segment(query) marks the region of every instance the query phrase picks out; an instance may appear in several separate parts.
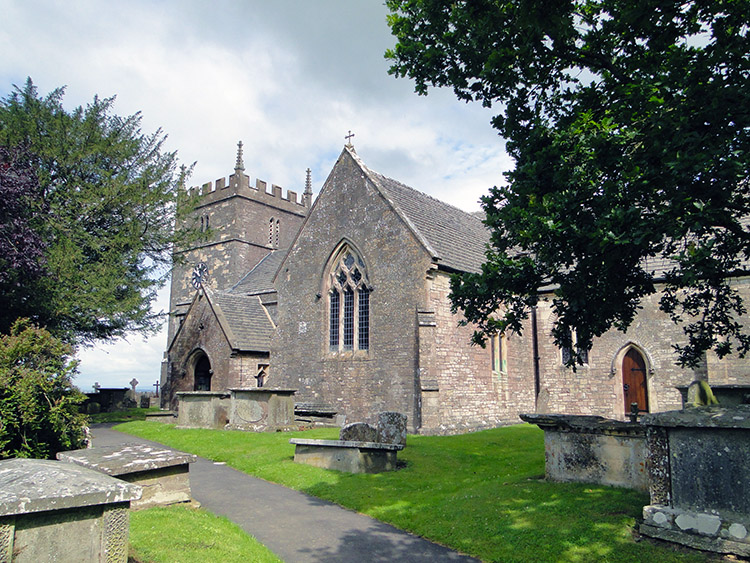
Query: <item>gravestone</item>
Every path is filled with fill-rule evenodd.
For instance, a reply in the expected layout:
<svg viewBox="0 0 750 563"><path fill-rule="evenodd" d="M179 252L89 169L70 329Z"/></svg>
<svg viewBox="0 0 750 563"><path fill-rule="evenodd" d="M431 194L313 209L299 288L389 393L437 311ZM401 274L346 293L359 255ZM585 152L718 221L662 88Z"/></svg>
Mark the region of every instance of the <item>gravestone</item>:
<svg viewBox="0 0 750 563"><path fill-rule="evenodd" d="M341 441L364 442L377 442L377 429L371 425L363 422L356 422L345 425L341 430L339 438Z"/></svg>
<svg viewBox="0 0 750 563"><path fill-rule="evenodd" d="M398 412L379 412L377 418L377 436L374 441L381 443L406 445L407 427L407 416Z"/></svg>

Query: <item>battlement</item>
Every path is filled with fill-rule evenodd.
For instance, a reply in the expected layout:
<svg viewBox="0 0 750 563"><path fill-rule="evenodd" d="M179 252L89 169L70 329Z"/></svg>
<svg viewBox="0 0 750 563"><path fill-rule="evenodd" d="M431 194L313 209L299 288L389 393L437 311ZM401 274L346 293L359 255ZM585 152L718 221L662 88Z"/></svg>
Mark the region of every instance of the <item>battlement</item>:
<svg viewBox="0 0 750 563"><path fill-rule="evenodd" d="M207 182L200 186L194 186L187 189L190 196L197 195L201 197L198 206L231 196L241 196L276 206L281 205L287 208L289 204L304 208L309 208L311 204L311 198L302 196L298 202L298 192L290 190L286 190L286 197L284 197L283 188L273 183L269 192L267 181L256 179L255 186L251 186L249 176L242 174L232 174L231 176L218 179L214 182Z"/></svg>
<svg viewBox="0 0 750 563"><path fill-rule="evenodd" d="M244 164L242 156L242 142L239 142L235 172L227 178L220 178L213 182L208 182L198 186L187 188L189 196L199 196L198 207L229 197L236 196L243 197L292 212L305 213L312 205L312 194L310 178L310 171L308 168L305 190L298 202L298 192L286 190L286 197L284 197L282 187L272 183L269 191L267 182L256 178L255 186L250 186L250 177L244 173Z"/></svg>

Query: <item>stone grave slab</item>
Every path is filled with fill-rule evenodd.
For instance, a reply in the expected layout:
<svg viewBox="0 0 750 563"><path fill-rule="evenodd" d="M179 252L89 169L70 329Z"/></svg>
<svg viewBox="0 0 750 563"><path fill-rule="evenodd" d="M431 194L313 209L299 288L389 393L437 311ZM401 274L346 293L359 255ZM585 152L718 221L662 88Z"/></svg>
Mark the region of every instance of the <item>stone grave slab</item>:
<svg viewBox="0 0 750 563"><path fill-rule="evenodd" d="M189 478L189 464L197 460L197 456L162 447L158 447L141 444L126 444L117 446L93 448L57 453L58 459L92 469L140 486L143 491L142 498L132 503L132 508L137 509L159 505L165 505L191 501L191 492Z"/></svg>
<svg viewBox="0 0 750 563"><path fill-rule="evenodd" d="M403 449L403 445L393 444L384 444L373 442L363 442L332 440L302 439L291 439L290 443L295 444L295 451L294 462L351 473L377 473L396 469L397 459L397 452Z"/></svg>
<svg viewBox="0 0 750 563"><path fill-rule="evenodd" d="M108 561L125 563L128 558L129 504L141 496L141 488L135 484L127 483L91 469L57 461L30 459L10 459L0 461L0 561L13 561L17 563L48 561L52 553L58 561Z"/></svg>

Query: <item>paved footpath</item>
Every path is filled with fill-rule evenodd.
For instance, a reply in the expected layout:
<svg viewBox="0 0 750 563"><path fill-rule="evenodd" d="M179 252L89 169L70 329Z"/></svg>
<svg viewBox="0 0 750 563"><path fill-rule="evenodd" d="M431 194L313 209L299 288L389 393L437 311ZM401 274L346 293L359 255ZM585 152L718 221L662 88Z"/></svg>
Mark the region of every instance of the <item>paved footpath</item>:
<svg viewBox="0 0 750 563"><path fill-rule="evenodd" d="M477 562L478 560L458 553L363 515L311 496L242 473L222 464L200 458L190 466L190 481L193 496L206 510L227 517L257 539L287 563L370 563L397 562L409 563L448 562ZM94 447L131 443L153 443L109 429L109 425L93 425L92 430Z"/></svg>

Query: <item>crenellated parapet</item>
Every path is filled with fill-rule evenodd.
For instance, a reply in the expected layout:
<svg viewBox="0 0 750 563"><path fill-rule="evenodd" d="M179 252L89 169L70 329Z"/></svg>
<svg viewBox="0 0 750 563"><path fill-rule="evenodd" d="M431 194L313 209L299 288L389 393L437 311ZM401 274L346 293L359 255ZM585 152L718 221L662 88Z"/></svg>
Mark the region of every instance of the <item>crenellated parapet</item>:
<svg viewBox="0 0 750 563"><path fill-rule="evenodd" d="M254 187L250 185L250 177L242 172L241 174L233 174L227 178L220 178L213 182L209 182L202 185L188 188L189 195L199 194L200 199L195 206L199 208L205 205L215 203L225 198L239 196L270 205L292 212L303 213L310 207L311 198L304 196L298 200L298 193L291 190L286 190L286 197L283 193L283 188L275 184L271 184L270 189L267 182L256 178Z"/></svg>
<svg viewBox="0 0 750 563"><path fill-rule="evenodd" d="M308 169L305 190L300 199L296 191L286 190L286 196L284 196L283 187L271 183L270 190L267 181L255 179L255 186L251 185L251 177L244 173L244 164L242 160L242 145L241 141L238 145L238 155L234 173L227 178L220 178L213 182L208 182L201 185L187 188L189 195L193 196L198 195L200 199L196 206L198 208L211 204L230 197L242 197L294 213L305 214L312 204L312 194Z"/></svg>

